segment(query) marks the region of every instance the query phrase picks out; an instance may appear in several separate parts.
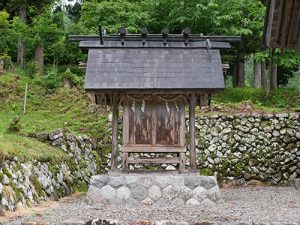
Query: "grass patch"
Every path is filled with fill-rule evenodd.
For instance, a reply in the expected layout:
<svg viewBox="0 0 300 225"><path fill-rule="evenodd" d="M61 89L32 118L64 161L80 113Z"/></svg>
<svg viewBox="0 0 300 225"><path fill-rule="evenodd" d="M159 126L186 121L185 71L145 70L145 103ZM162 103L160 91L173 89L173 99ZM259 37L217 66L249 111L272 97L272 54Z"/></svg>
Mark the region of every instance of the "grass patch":
<svg viewBox="0 0 300 225"><path fill-rule="evenodd" d="M36 159L43 162L48 162L50 161L57 162L69 159L69 156L61 150L57 148L51 147L50 145L37 141L37 140L12 134L2 134L0 137L0 153L2 158L14 158L16 155L20 159L28 160L29 159Z"/></svg>
<svg viewBox="0 0 300 225"><path fill-rule="evenodd" d="M102 107L95 105L94 102L86 92L80 88L48 90L38 84L32 79L24 75L19 75L11 73L7 73L0 76L0 157L4 158L17 156L23 159L33 158L42 161L60 161L68 156L62 151L40 142L26 137L22 134L54 131L59 128L70 130L73 134L86 134L103 140L103 143L110 143L107 114L106 110ZM12 134L7 133L10 123L16 116L20 118L20 132ZM29 88L26 115L23 114L23 101L26 83L28 83Z"/></svg>
<svg viewBox="0 0 300 225"><path fill-rule="evenodd" d="M0 133L5 131L8 127L9 123L14 116L20 116L20 123L22 127L21 131L24 133L35 132L49 131L61 128L69 129L72 133L79 134L83 133L95 137L99 138L99 134L104 134L107 127L107 114L103 107L94 104L94 100L83 90L80 88L49 90L43 88L36 84L32 80L25 77L9 73L0 77ZM26 81L29 85L29 90L27 102L27 110L25 115L23 115L23 99Z"/></svg>
<svg viewBox="0 0 300 225"><path fill-rule="evenodd" d="M259 108L263 109L265 108L267 112L273 109L278 109L291 108L300 109L300 92L294 89L277 89L271 90L269 94L264 91L260 89L252 88L226 88L224 92L214 95L211 102L215 105L222 103L228 104L244 102L246 101L250 102Z"/></svg>

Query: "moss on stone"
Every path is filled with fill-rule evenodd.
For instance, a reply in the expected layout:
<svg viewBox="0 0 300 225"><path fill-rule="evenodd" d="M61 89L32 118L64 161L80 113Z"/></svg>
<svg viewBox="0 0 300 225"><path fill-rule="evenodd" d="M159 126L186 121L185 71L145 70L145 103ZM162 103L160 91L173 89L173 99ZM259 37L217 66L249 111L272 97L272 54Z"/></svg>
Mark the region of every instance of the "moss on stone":
<svg viewBox="0 0 300 225"><path fill-rule="evenodd" d="M61 187L59 187L55 189L54 193L55 197L60 198L64 196L65 194L65 192L63 188Z"/></svg>
<svg viewBox="0 0 300 225"><path fill-rule="evenodd" d="M43 199L46 195L42 188L41 184L39 182L37 177L35 176L31 176L30 179L31 182L35 188L36 191L39 197L43 197Z"/></svg>
<svg viewBox="0 0 300 225"><path fill-rule="evenodd" d="M88 184L84 181L83 181L79 183L75 186L74 187L74 192L87 192L88 190Z"/></svg>
<svg viewBox="0 0 300 225"><path fill-rule="evenodd" d="M2 167L4 168L2 170L4 175L7 175L7 177L12 178L12 175L11 174L6 167Z"/></svg>
<svg viewBox="0 0 300 225"><path fill-rule="evenodd" d="M4 178L4 175L1 171L0 173L0 180L1 182Z"/></svg>
<svg viewBox="0 0 300 225"><path fill-rule="evenodd" d="M207 168L203 168L201 169L200 170L200 174L206 176L212 176L214 172L213 171L212 169Z"/></svg>
<svg viewBox="0 0 300 225"><path fill-rule="evenodd" d="M31 204L28 198L27 200L26 198L25 202L27 206L27 207L31 207Z"/></svg>
<svg viewBox="0 0 300 225"><path fill-rule="evenodd" d="M48 168L49 168L49 170L53 175L59 173L60 170L58 165L52 165L50 164Z"/></svg>
<svg viewBox="0 0 300 225"><path fill-rule="evenodd" d="M19 201L23 200L23 194L20 190L16 189L14 189L16 195L17 201Z"/></svg>

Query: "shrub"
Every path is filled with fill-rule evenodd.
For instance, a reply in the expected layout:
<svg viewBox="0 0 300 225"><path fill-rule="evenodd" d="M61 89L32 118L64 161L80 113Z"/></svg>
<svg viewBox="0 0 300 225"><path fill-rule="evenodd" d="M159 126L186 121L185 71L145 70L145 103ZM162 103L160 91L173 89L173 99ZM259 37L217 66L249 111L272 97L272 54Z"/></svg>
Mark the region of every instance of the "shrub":
<svg viewBox="0 0 300 225"><path fill-rule="evenodd" d="M37 74L38 69L38 65L36 61L32 60L32 61L27 62L24 69L25 74L32 78Z"/></svg>
<svg viewBox="0 0 300 225"><path fill-rule="evenodd" d="M48 89L54 89L58 88L62 86L63 77L62 76L58 71L57 69L52 68L51 70L47 71L45 76L41 76L37 75L35 77L35 83L44 87Z"/></svg>
<svg viewBox="0 0 300 225"><path fill-rule="evenodd" d="M289 79L287 84L286 87L289 88L294 89L300 91L300 70L296 72L295 72L292 78Z"/></svg>
<svg viewBox="0 0 300 225"><path fill-rule="evenodd" d="M83 84L83 80L82 78L77 76L74 73L73 74L69 68L62 74L63 78L67 78L70 82L71 85L76 86L81 85Z"/></svg>
<svg viewBox="0 0 300 225"><path fill-rule="evenodd" d="M19 122L20 122L20 118L18 116L14 116L12 119L6 132L9 133L16 133L20 132L21 128L21 126Z"/></svg>
<svg viewBox="0 0 300 225"><path fill-rule="evenodd" d="M84 70L79 68L78 65L59 65L57 68L57 69L59 73L63 73L67 70L69 69L71 72L77 76L84 76Z"/></svg>
<svg viewBox="0 0 300 225"><path fill-rule="evenodd" d="M74 86L82 85L83 83L83 78L75 75L76 74L72 73L70 69L67 69L64 73L60 73L57 68L52 68L47 71L45 76L42 76L36 75L34 80L35 84L42 86L45 88L50 89L56 89L63 86L63 79L65 78L69 79L70 83Z"/></svg>

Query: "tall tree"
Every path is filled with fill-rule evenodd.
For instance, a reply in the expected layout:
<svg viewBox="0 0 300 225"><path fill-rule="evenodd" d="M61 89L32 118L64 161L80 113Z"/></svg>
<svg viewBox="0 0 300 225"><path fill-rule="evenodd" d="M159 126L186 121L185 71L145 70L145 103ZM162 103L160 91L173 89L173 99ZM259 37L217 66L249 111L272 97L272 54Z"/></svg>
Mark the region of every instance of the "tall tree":
<svg viewBox="0 0 300 225"><path fill-rule="evenodd" d="M42 75L44 74L44 42L43 38L40 38L37 43L35 50L35 52L34 57L36 62L37 62L39 74ZM39 14L43 14L44 12L45 7L45 3L44 1L40 1L38 5L38 10ZM38 28L42 29L44 28L40 27ZM36 25L38 25L37 23Z"/></svg>
<svg viewBox="0 0 300 225"><path fill-rule="evenodd" d="M9 0L2 0L4 1L0 4L0 8L6 9L10 14L11 17L18 16L19 16L20 20L26 24L27 22L27 9L28 5L27 4L27 0L17 1L19 0L13 0L7 1ZM25 45L24 38L21 34L18 39L18 45L17 58L17 62L20 68L24 68L25 58Z"/></svg>
<svg viewBox="0 0 300 225"><path fill-rule="evenodd" d="M9 44L10 46L9 39L9 13L5 11L0 11L0 56L7 53L9 50Z"/></svg>
<svg viewBox="0 0 300 225"><path fill-rule="evenodd" d="M21 35L18 40L18 51L17 62L20 68L24 69L25 59L25 42L23 37ZM22 22L26 24L27 24L27 1L25 0L24 1L20 1L22 2L19 9L19 16Z"/></svg>

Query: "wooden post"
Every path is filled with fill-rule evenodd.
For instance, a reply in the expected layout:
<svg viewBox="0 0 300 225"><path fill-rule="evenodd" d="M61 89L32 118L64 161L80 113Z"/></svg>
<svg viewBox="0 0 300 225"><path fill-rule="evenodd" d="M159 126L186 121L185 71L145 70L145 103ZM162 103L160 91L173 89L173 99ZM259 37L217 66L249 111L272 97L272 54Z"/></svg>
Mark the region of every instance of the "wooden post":
<svg viewBox="0 0 300 225"><path fill-rule="evenodd" d="M24 99L24 103L23 114L27 113L26 112L27 97L28 89L28 83L26 83L25 92Z"/></svg>
<svg viewBox="0 0 300 225"><path fill-rule="evenodd" d="M195 94L192 94L190 99L189 110L189 127L190 145L190 170L194 172L197 170L196 165L196 160L195 141L195 114L196 98Z"/></svg>
<svg viewBox="0 0 300 225"><path fill-rule="evenodd" d="M0 75L4 74L3 73L4 67L4 63L2 59L0 59Z"/></svg>
<svg viewBox="0 0 300 225"><path fill-rule="evenodd" d="M119 115L118 102L118 98L117 94L113 94L113 109L112 128L112 146L111 165L111 170L116 170L117 168L118 147L118 119Z"/></svg>
<svg viewBox="0 0 300 225"><path fill-rule="evenodd" d="M266 89L267 93L269 93L271 88L271 84L273 69L273 65L274 61L273 58L275 51L275 49L270 49L269 56L270 59L269 64L269 69L268 73L267 84Z"/></svg>

